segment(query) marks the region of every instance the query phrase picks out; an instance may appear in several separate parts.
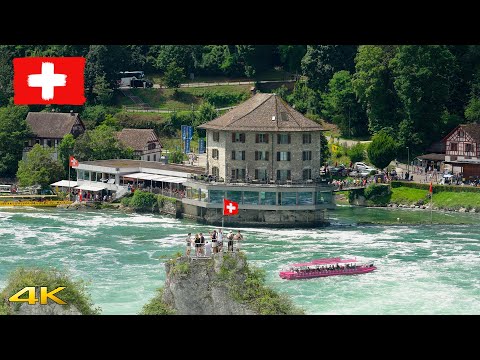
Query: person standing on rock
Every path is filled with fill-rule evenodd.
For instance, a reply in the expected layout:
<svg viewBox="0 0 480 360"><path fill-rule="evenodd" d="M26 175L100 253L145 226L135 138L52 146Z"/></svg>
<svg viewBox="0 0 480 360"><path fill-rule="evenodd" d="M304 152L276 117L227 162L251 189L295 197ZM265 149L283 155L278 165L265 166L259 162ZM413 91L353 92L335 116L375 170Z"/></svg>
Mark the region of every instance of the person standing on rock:
<svg viewBox="0 0 480 360"><path fill-rule="evenodd" d="M228 251L232 251L233 253L233 241L234 235L232 230L231 229L228 235L227 234L228 244Z"/></svg>
<svg viewBox="0 0 480 360"><path fill-rule="evenodd" d="M240 230L238 230L237 235L236 233L234 237L232 238L237 241L237 251L240 251L240 243L243 239L243 237L241 233L240 234ZM233 249L232 250L233 252Z"/></svg>
<svg viewBox="0 0 480 360"><path fill-rule="evenodd" d="M191 233L188 233L186 240L186 256L190 257L191 247Z"/></svg>
<svg viewBox="0 0 480 360"><path fill-rule="evenodd" d="M217 234L217 231L215 230L214 229L211 235L211 239L212 243L211 242L212 249L214 254L218 252Z"/></svg>
<svg viewBox="0 0 480 360"><path fill-rule="evenodd" d="M212 255L212 243L208 241L207 241L205 245L205 254L207 257L211 257Z"/></svg>
<svg viewBox="0 0 480 360"><path fill-rule="evenodd" d="M218 252L222 251L223 245L223 233L222 229L219 229L218 233L218 237L217 252Z"/></svg>
<svg viewBox="0 0 480 360"><path fill-rule="evenodd" d="M200 235L200 252L203 256L205 253L205 239L203 235L203 233L198 234Z"/></svg>

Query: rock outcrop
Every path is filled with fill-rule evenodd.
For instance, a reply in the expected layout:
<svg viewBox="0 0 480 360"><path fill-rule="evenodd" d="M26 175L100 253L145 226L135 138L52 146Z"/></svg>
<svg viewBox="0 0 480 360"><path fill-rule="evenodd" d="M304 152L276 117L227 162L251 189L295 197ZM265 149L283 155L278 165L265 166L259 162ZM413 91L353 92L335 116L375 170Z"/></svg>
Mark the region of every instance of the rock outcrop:
<svg viewBox="0 0 480 360"><path fill-rule="evenodd" d="M256 313L231 296L231 286L244 282L246 277L245 270L247 265L244 255L240 253L231 253L225 256L222 252L215 255L213 259L207 258L194 259L194 258L181 257L166 263L167 278L163 292L163 301L170 307L176 309L176 314L187 315L251 315ZM223 276L229 271L235 274L235 278L227 279Z"/></svg>

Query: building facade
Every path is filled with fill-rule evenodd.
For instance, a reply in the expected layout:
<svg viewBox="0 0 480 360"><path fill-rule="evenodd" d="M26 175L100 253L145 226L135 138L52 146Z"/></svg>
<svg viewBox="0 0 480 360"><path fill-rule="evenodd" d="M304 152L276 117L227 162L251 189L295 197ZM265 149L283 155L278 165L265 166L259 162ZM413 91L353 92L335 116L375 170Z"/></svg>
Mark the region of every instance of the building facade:
<svg viewBox="0 0 480 360"><path fill-rule="evenodd" d="M265 94L259 93L225 114L199 127L207 132L207 159L206 172L209 176L198 179L190 179L186 184L186 197L183 201L185 215L199 219L207 223L219 224L222 220L223 198L239 202L239 214L235 216L228 216L223 219L228 224L259 224L277 226L309 226L326 223L325 210L334 207L332 189L320 175L320 169L322 164L321 151L321 126L296 111L275 94Z"/></svg>
<svg viewBox="0 0 480 360"><path fill-rule="evenodd" d="M55 148L54 159L58 158L57 148L64 136L71 133L74 137L77 137L85 132L85 126L81 120L78 113L33 112L29 112L27 116L26 121L33 135L30 139L28 139L23 152L23 158L25 158L27 154L35 144L39 144L43 147Z"/></svg>
<svg viewBox="0 0 480 360"><path fill-rule="evenodd" d="M134 153L135 159L145 161L161 161L161 145L158 138L153 129L132 129L126 128L117 133L117 137L122 144L133 149Z"/></svg>
<svg viewBox="0 0 480 360"><path fill-rule="evenodd" d="M480 176L480 124L467 124L458 126L442 140L445 142L445 163L451 165L454 174L461 173L463 178L467 180Z"/></svg>

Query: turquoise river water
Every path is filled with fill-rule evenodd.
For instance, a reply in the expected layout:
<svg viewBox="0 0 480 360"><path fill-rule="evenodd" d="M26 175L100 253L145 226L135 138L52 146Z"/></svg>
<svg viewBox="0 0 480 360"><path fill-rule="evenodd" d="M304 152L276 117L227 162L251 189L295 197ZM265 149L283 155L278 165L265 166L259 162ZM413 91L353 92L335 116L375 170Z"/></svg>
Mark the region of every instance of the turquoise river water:
<svg viewBox="0 0 480 360"><path fill-rule="evenodd" d="M426 211L340 207L329 214L332 227L312 229L281 229L243 228L245 239L243 248L252 264L266 270L268 284L277 290L289 294L295 303L305 309L308 314L480 314L480 214L434 213L433 221L442 224L430 225L430 213ZM80 278L90 281L89 289L95 304L101 306L103 314L136 314L165 281L164 258L184 249L184 239L187 232L207 232L213 228L187 221L149 214L129 214L113 211L81 211L0 208L0 289L5 286L8 273L19 266L53 266L69 270L74 278ZM279 279L278 272L283 265L317 258L340 256L375 260L378 270L368 274L291 281ZM382 223L374 226L368 222Z"/></svg>

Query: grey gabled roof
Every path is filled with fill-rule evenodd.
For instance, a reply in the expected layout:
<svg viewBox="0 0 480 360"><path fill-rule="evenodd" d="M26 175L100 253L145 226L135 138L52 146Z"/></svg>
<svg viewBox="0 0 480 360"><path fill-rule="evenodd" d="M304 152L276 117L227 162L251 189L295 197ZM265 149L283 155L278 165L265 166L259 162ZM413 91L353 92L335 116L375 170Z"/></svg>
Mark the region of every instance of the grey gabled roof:
<svg viewBox="0 0 480 360"><path fill-rule="evenodd" d="M155 133L153 129L139 129L125 128L117 134L118 140L127 147L129 147L136 151L142 151L146 149L149 143L154 142L158 142L158 138Z"/></svg>
<svg viewBox="0 0 480 360"><path fill-rule="evenodd" d="M73 126L78 119L83 127L85 127L79 118L78 113L66 113L44 112L29 112L27 116L26 120L32 131L35 136L41 138L62 138L71 132Z"/></svg>
<svg viewBox="0 0 480 360"><path fill-rule="evenodd" d="M317 123L307 118L299 112L295 110L275 94L267 93L259 93L226 113L215 119L200 126L201 129L235 131L272 131L276 132L281 131L289 132L314 131L320 131L324 129Z"/></svg>

